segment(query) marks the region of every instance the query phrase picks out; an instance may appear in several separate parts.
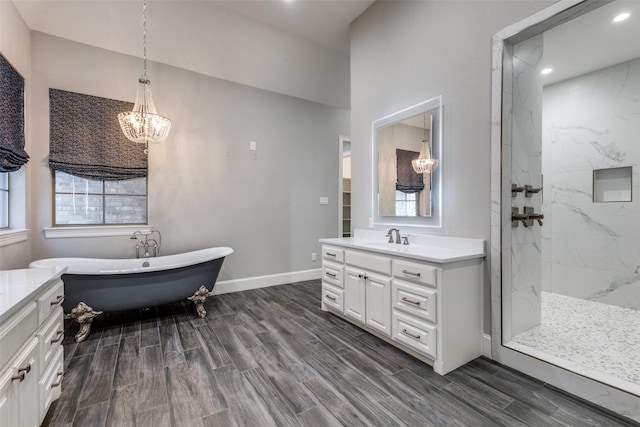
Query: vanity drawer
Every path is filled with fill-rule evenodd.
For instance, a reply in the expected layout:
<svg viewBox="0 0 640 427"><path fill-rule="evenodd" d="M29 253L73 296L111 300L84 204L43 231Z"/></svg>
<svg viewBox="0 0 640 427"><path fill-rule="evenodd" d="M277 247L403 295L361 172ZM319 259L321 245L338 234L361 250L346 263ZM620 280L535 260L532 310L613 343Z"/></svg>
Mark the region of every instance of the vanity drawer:
<svg viewBox="0 0 640 427"><path fill-rule="evenodd" d="M325 260L322 265L322 277L323 281L339 288L343 288L343 266L339 264L332 263Z"/></svg>
<svg viewBox="0 0 640 427"><path fill-rule="evenodd" d="M335 289L324 286L322 288L322 300L326 307L331 308L341 313L343 312L343 301L344 299L342 290Z"/></svg>
<svg viewBox="0 0 640 427"><path fill-rule="evenodd" d="M52 357L60 346L64 338L64 328L63 311L61 307L57 307L55 312L50 317L46 323L37 334L40 347L41 366L44 368L50 361Z"/></svg>
<svg viewBox="0 0 640 427"><path fill-rule="evenodd" d="M395 279L392 284L392 303L394 309L401 310L407 313L433 323L437 323L436 310L436 291L425 287L404 282Z"/></svg>
<svg viewBox="0 0 640 427"><path fill-rule="evenodd" d="M400 313L394 309L393 318L393 325L392 329L393 335L393 339L418 352L431 358L436 359L437 355L436 327L427 323Z"/></svg>
<svg viewBox="0 0 640 427"><path fill-rule="evenodd" d="M51 313L61 306L62 302L64 299L64 283L60 280L38 297L39 323L43 323L48 318Z"/></svg>
<svg viewBox="0 0 640 427"><path fill-rule="evenodd" d="M39 381L40 407L43 412L39 418L43 420L52 402L59 398L61 393L64 365L64 354L63 347L59 346L58 350L54 354L49 365L42 376Z"/></svg>
<svg viewBox="0 0 640 427"><path fill-rule="evenodd" d="M370 254L365 252L349 251L345 251L345 262L350 265L360 267L370 271L377 272L382 274L391 275L391 259L388 257Z"/></svg>
<svg viewBox="0 0 640 427"><path fill-rule="evenodd" d="M38 326L38 317L37 306L35 302L30 302L23 308L12 316L0 326L0 369L6 365L14 355L35 332Z"/></svg>
<svg viewBox="0 0 640 427"><path fill-rule="evenodd" d="M342 263L344 262L344 250L329 246L322 246L323 255L322 255L323 259L337 262Z"/></svg>
<svg viewBox="0 0 640 427"><path fill-rule="evenodd" d="M436 287L437 268L429 265L398 259L394 259L393 264L393 276L399 278L413 282L427 285L432 287Z"/></svg>

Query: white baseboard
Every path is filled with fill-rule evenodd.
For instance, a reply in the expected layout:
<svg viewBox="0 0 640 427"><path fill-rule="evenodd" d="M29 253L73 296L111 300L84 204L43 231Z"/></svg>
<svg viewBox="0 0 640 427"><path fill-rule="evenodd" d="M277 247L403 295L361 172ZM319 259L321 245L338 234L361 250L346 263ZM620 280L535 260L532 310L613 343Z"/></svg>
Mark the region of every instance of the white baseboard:
<svg viewBox="0 0 640 427"><path fill-rule="evenodd" d="M222 294L242 291L267 287L292 283L309 280L321 279L321 269L313 269L307 270L253 277L231 280L220 281L215 284L212 295Z"/></svg>
<svg viewBox="0 0 640 427"><path fill-rule="evenodd" d="M481 340L481 347L482 355L490 359L492 359L491 341L491 336L488 334L483 334Z"/></svg>

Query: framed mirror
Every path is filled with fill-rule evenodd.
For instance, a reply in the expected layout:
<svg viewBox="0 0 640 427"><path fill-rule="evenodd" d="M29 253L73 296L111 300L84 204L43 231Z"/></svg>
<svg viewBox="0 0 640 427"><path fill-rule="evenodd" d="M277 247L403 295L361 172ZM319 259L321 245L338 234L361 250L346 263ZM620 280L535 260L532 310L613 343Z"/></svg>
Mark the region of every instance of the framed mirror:
<svg viewBox="0 0 640 427"><path fill-rule="evenodd" d="M372 209L374 226L407 225L417 227L441 227L441 181L442 167L440 163L442 151L442 97L438 96L376 120L372 123L373 147L373 180Z"/></svg>

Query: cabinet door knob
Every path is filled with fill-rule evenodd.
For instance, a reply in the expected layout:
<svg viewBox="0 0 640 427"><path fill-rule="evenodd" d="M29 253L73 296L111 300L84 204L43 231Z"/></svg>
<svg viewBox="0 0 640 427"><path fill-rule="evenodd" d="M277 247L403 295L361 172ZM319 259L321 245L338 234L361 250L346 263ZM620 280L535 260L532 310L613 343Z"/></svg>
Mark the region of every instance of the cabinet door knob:
<svg viewBox="0 0 640 427"><path fill-rule="evenodd" d="M324 273L328 276L333 277L331 278L336 278L336 274L328 272Z"/></svg>
<svg viewBox="0 0 640 427"><path fill-rule="evenodd" d="M325 295L325 298L335 302L336 300L336 298L329 295Z"/></svg>
<svg viewBox="0 0 640 427"><path fill-rule="evenodd" d="M325 255L332 257L336 257L337 255L334 253L326 252Z"/></svg>

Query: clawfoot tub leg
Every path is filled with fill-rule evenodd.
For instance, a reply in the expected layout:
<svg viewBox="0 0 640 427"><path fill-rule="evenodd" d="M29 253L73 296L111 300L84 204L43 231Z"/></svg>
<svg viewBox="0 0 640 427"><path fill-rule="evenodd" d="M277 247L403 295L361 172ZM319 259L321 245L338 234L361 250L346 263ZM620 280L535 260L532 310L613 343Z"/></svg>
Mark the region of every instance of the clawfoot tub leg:
<svg viewBox="0 0 640 427"><path fill-rule="evenodd" d="M76 307L72 309L70 314L66 315L66 318L74 319L80 326L79 332L75 335L75 342L79 343L85 340L89 334L91 329L91 324L94 318L102 313L102 311L96 311L92 308L83 302L80 302Z"/></svg>
<svg viewBox="0 0 640 427"><path fill-rule="evenodd" d="M201 286L194 294L193 296L186 298L191 301L195 304L198 317L203 318L205 317L207 313L203 305L206 299L210 293L205 286Z"/></svg>

